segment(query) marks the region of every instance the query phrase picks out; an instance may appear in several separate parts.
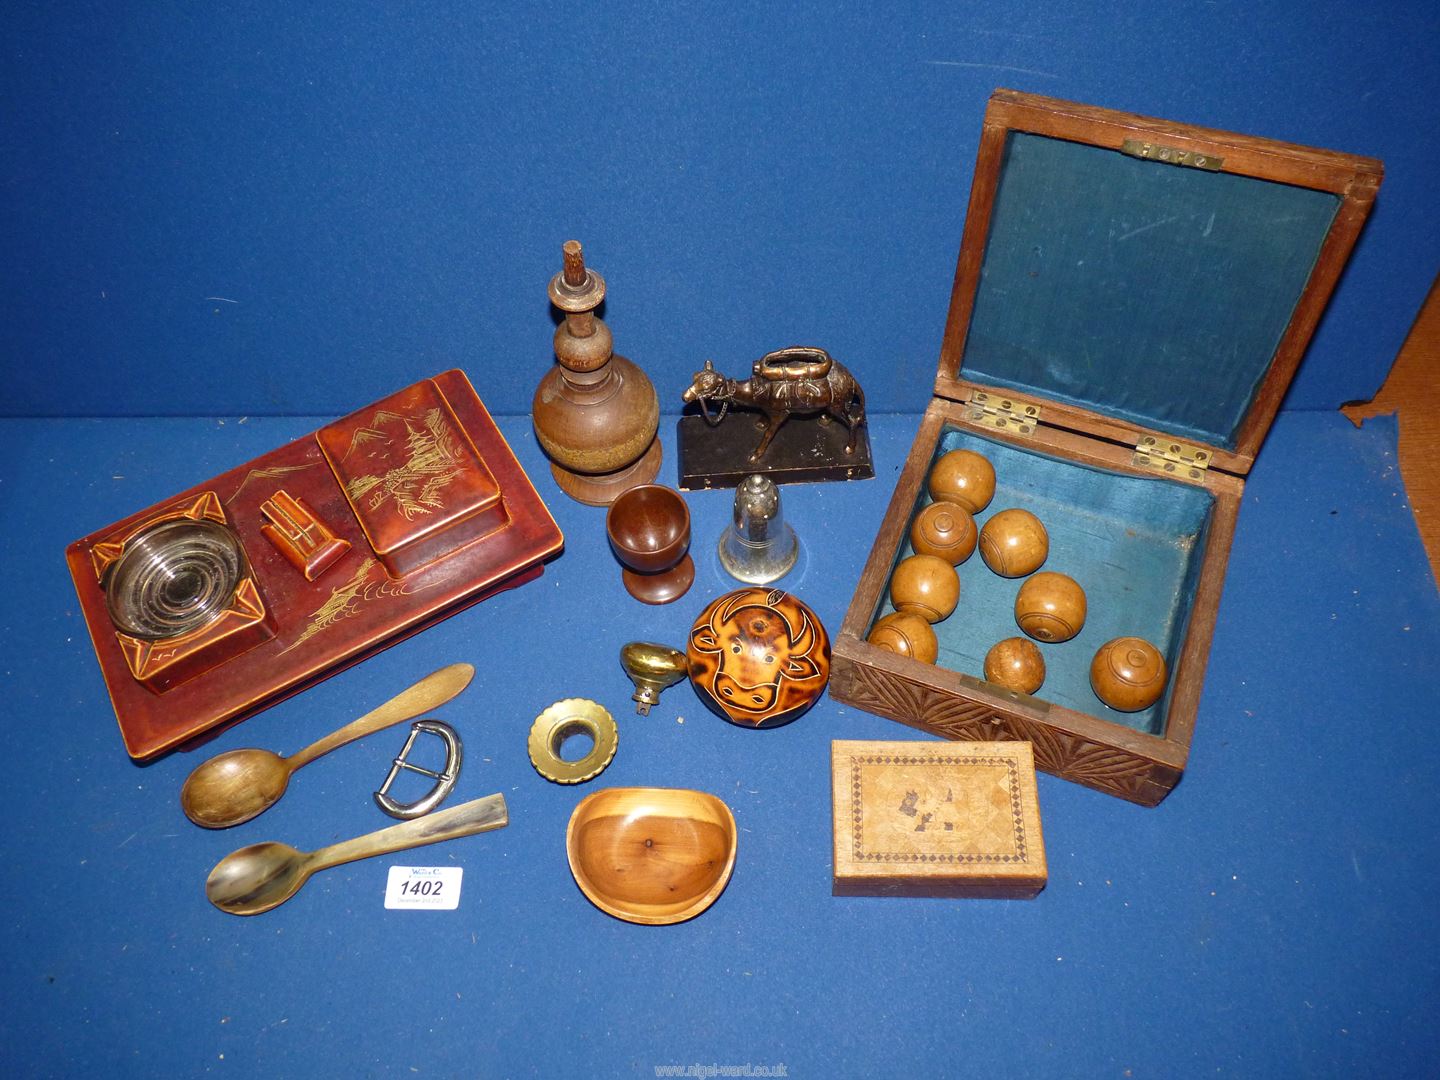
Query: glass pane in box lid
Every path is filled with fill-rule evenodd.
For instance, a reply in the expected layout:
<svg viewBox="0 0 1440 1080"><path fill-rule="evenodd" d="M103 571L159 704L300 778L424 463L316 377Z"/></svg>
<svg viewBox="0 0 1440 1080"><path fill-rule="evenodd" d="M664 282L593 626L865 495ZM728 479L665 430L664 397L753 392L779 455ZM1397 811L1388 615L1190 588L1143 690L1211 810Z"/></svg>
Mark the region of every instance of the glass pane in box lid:
<svg viewBox="0 0 1440 1080"><path fill-rule="evenodd" d="M1232 173L1212 172L1129 156L1117 150L1013 130L1007 137L981 273L960 370L968 381L1062 402L1211 446L1230 449L1299 301L1342 200L1336 194Z"/></svg>

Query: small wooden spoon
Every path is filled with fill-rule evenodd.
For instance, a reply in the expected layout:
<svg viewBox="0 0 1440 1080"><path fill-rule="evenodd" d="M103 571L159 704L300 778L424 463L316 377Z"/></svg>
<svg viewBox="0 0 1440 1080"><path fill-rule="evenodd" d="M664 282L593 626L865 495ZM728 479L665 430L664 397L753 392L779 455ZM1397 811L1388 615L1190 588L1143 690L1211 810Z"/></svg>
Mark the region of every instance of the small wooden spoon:
<svg viewBox="0 0 1440 1080"><path fill-rule="evenodd" d="M274 804L285 793L291 773L342 745L418 716L451 700L468 686L475 672L472 664L458 663L436 671L372 711L285 759L268 750L252 748L232 750L210 759L198 766L187 779L180 794L182 809L193 823L208 828L230 827L252 819Z"/></svg>
<svg viewBox="0 0 1440 1080"><path fill-rule="evenodd" d="M278 842L266 842L243 847L220 860L206 880L207 898L221 910L238 915L254 915L273 909L294 895L315 872L344 863L501 828L509 822L504 796L498 793L308 853Z"/></svg>

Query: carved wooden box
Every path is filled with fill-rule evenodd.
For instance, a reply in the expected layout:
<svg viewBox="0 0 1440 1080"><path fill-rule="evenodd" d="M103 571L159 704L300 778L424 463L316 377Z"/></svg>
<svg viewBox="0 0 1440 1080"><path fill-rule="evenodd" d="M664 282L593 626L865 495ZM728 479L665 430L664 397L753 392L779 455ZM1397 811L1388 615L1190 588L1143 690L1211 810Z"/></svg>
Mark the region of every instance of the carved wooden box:
<svg viewBox="0 0 1440 1080"><path fill-rule="evenodd" d="M449 370L69 545L67 560L126 746L132 758L149 758L270 705L473 603L534 578L564 542L556 524L465 375Z"/></svg>
<svg viewBox="0 0 1440 1080"><path fill-rule="evenodd" d="M834 895L1031 898L1046 886L1047 869L1031 745L1023 742L836 741L832 743L833 884Z"/></svg>
<svg viewBox="0 0 1440 1080"><path fill-rule="evenodd" d="M1228 554L1246 476L1373 202L1383 171L1375 160L1172 123L1001 90L987 109L932 398L835 643L831 696L948 739L1030 740L1038 768L1141 804L1155 805L1179 782L1188 756ZM867 643L873 623L893 610L887 587L897 562L911 554L910 522L930 501L925 481L936 459L957 448L989 457L997 473L995 498L975 519L980 526L1001 509L1027 508L1045 523L1051 545L1043 570L1068 574L1084 587L1090 612L1080 634L1061 644L1040 644L1047 678L1032 697L983 681L984 656L996 641L1021 634L1012 611L1021 580L998 577L976 555L957 567L962 591L956 613L935 625L939 658L929 665ZM1149 708L1122 714L1100 702L1089 683L1089 663L1102 643L1120 636L1141 636L1161 650L1170 674L1164 695Z"/></svg>

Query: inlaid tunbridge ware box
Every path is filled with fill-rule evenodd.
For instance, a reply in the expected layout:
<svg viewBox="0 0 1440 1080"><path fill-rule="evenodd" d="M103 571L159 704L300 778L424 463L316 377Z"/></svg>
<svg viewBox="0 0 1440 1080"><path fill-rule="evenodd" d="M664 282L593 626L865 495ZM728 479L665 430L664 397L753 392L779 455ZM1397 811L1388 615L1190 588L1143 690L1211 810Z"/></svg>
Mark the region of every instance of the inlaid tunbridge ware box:
<svg viewBox="0 0 1440 1080"><path fill-rule="evenodd" d="M1379 161L1130 115L1002 90L987 107L932 402L920 427L836 641L830 692L845 702L954 740L1031 740L1038 768L1138 803L1158 804L1180 780L1188 756L1225 569L1246 477L1371 206L1383 172ZM1068 642L1041 646L1048 676L1033 697L982 680L984 656L996 641L1019 634L1012 609L1021 580L995 576L976 555L958 567L962 590L956 613L936 624L939 660L929 665L866 643L873 622L892 610L887 586L897 562L910 554L909 523L929 501L924 480L938 457L958 447L981 452L996 468L996 494L976 522L1015 506L1039 516L1051 538L1045 569L1071 575L1088 593L1089 615L1081 632ZM1089 685L1090 662L1100 644L1121 636L1141 636L1157 645L1171 673L1165 694L1148 709L1126 714L1103 705Z"/></svg>
<svg viewBox="0 0 1440 1080"><path fill-rule="evenodd" d="M996 898L1032 898L1045 887L1048 877L1031 745L1025 742L841 741L832 742L833 886L834 895Z"/></svg>

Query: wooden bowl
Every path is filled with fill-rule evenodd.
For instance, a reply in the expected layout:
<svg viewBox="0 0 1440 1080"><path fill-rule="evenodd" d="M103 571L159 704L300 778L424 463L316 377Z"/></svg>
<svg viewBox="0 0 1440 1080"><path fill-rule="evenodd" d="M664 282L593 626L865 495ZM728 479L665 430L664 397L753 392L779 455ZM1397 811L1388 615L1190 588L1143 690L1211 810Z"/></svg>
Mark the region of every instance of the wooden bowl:
<svg viewBox="0 0 1440 1080"><path fill-rule="evenodd" d="M657 788L609 788L589 795L576 806L568 824L566 842L570 869L583 894L602 911L624 921L648 925L666 925L685 921L702 913L718 898L730 880L736 855L737 829L729 807L716 796L694 790Z"/></svg>

